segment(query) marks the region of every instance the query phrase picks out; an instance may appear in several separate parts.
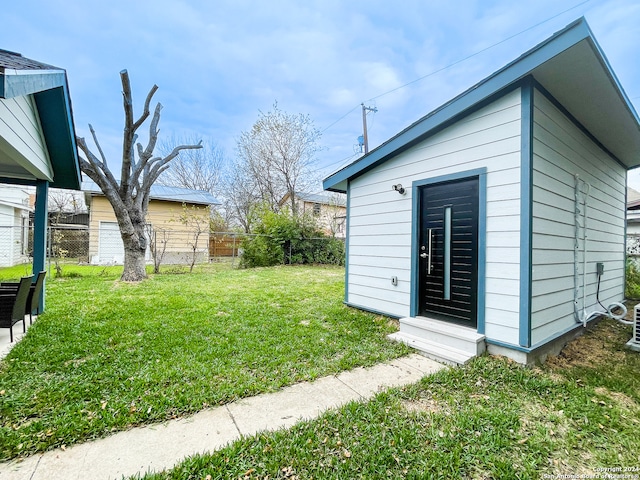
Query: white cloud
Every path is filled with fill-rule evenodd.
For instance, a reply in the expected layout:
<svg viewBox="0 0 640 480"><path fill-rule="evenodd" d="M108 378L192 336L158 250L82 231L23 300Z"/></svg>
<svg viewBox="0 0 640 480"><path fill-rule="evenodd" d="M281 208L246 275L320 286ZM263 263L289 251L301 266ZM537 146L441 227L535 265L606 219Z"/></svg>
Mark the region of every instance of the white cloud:
<svg viewBox="0 0 640 480"><path fill-rule="evenodd" d="M578 3L574 0L542 0L516 3L505 0L462 0L458 2L359 0L348 2L329 0L258 2L247 0L150 0L94 2L89 9L81 0L66 0L64 8L48 0L26 0L4 4L0 46L67 69L78 131L86 136L88 121L97 128L106 150L119 151L122 120L119 70L129 68L138 109L153 82L160 86L157 97L164 104L162 134L185 130L214 136L229 151L240 131L250 128L260 110L268 109L276 99L285 111L310 114L320 129L346 116L323 134L328 148L322 155L327 164L351 154L362 124L359 104L435 71L532 26ZM466 61L373 101L380 111L372 117L370 142L378 145L425 114L467 88L584 13L630 97L640 96L640 67L638 63L640 7L635 0L593 1Z"/></svg>

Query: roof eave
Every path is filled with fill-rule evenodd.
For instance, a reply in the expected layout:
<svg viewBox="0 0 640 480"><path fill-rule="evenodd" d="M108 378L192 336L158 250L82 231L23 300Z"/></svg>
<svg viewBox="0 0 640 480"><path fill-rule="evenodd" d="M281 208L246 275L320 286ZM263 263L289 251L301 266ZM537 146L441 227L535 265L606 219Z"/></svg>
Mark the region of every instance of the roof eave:
<svg viewBox="0 0 640 480"><path fill-rule="evenodd" d="M5 69L0 75L0 98L6 98L6 99L33 94L66 85L66 74L64 70L17 70Z"/></svg>
<svg viewBox="0 0 640 480"><path fill-rule="evenodd" d="M46 69L26 70L4 69L0 76L0 97L6 99L22 96L33 95L40 120L42 131L54 174L53 179L50 183L50 187L80 190L81 180L70 96L67 83L66 72L61 69ZM34 180L16 183L35 184Z"/></svg>

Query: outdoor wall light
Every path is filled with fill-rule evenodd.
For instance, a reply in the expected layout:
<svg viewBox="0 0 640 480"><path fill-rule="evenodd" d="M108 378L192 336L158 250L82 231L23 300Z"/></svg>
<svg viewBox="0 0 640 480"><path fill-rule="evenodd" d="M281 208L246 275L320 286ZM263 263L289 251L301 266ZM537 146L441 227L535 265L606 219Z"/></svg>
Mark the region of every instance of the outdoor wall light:
<svg viewBox="0 0 640 480"><path fill-rule="evenodd" d="M394 184L396 185L392 185L392 190L397 191L399 194L404 195L406 192L405 188L400 184Z"/></svg>

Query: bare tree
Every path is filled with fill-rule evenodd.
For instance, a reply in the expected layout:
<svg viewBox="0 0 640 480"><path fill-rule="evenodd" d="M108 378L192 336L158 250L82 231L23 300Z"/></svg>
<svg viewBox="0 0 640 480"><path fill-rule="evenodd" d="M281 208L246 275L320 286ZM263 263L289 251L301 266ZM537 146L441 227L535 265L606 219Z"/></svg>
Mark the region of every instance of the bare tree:
<svg viewBox="0 0 640 480"><path fill-rule="evenodd" d="M236 166L230 175L225 178L224 197L224 210L229 223L233 222L241 227L245 233L251 233L256 209L262 200L257 187L254 181L246 171L240 167Z"/></svg>
<svg viewBox="0 0 640 480"><path fill-rule="evenodd" d="M145 226L147 236L149 237L150 249L154 264L154 274L160 273L160 265L162 264L170 238L170 230L163 228L154 229L150 223Z"/></svg>
<svg viewBox="0 0 640 480"><path fill-rule="evenodd" d="M211 141L204 141L202 149L185 151L171 163L170 168L165 171L158 180L161 184L197 190L207 191L213 195L218 195L225 164L224 151ZM173 138L168 142L163 142L158 149L164 154L169 154L173 149L173 145L197 143L195 138Z"/></svg>
<svg viewBox="0 0 640 480"><path fill-rule="evenodd" d="M60 189L50 189L48 196L48 210L55 215L54 220L56 224L60 223L61 217L65 214L76 214L83 210L84 202L79 191Z"/></svg>
<svg viewBox="0 0 640 480"><path fill-rule="evenodd" d="M242 133L237 143L238 157L236 168L242 170L244 176L249 184L248 188L274 211L278 211L280 201L288 192L292 214L297 214L296 194L309 188L315 181L312 168L312 163L319 148L318 141L321 134L314 126L309 116L301 114L291 115L279 110L276 102L272 111L266 113L260 112L260 116L249 132Z"/></svg>
<svg viewBox="0 0 640 480"><path fill-rule="evenodd" d="M191 273L200 255L208 259L208 237L206 237L204 246L201 240L202 236L207 234L210 230L210 209L208 206L202 209L194 204L189 207L183 203L183 208L177 220L188 229L188 235L187 244L191 250L190 269Z"/></svg>
<svg viewBox="0 0 640 480"><path fill-rule="evenodd" d="M334 192L328 196L328 204L321 211L319 220L320 224L326 227L331 236L335 238L336 236L345 237L346 221L346 198L344 194Z"/></svg>
<svg viewBox="0 0 640 480"><path fill-rule="evenodd" d="M100 157L93 154L82 137L77 137L77 143L87 159L80 158L81 169L99 186L113 208L119 227L124 246L124 268L121 280L128 281L140 281L146 277L145 262L145 254L147 247L147 239L145 235L145 227L151 186L168 167L170 162L183 150L202 148L201 144L176 146L170 153L164 156L153 156L159 132L158 127L162 105L157 103L149 128L149 139L145 148L138 142L136 132L150 115L149 107L153 96L158 89L157 84L153 86L146 97L143 112L138 119L134 120L132 96L128 72L124 69L120 73L123 90L123 103L125 118L122 153L122 162L119 182L115 177L109 167L93 127L88 125ZM134 145L137 150L137 161L134 152Z"/></svg>

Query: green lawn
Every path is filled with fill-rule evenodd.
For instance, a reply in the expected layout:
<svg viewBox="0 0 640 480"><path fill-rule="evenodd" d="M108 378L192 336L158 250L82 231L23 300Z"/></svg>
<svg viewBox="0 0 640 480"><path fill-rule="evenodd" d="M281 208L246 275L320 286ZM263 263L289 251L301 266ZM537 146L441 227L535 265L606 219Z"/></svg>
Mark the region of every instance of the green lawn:
<svg viewBox="0 0 640 480"><path fill-rule="evenodd" d="M464 367L441 371L414 385L381 393L370 402L355 402L312 421L302 422L290 429L241 439L213 454L192 457L170 472L145 476L147 480L182 479L405 479L445 478L504 479L570 478L559 475L588 475L574 478L638 478L640 461L640 355L622 348L631 335L630 328L607 320L568 347L561 355L539 368L527 369L501 358L481 357ZM605 477L602 468L612 474L633 476Z"/></svg>
<svg viewBox="0 0 640 480"><path fill-rule="evenodd" d="M64 277L48 279L47 310L0 364L0 459L7 459L99 437L140 424L159 422L245 397L363 365L370 365L407 353L407 348L384 339L396 327L387 319L343 306L344 269L332 267L287 267L247 270L213 269L207 273L154 275L140 285L117 282L121 267L63 267ZM16 278L26 272L14 269L0 272L0 279Z"/></svg>

